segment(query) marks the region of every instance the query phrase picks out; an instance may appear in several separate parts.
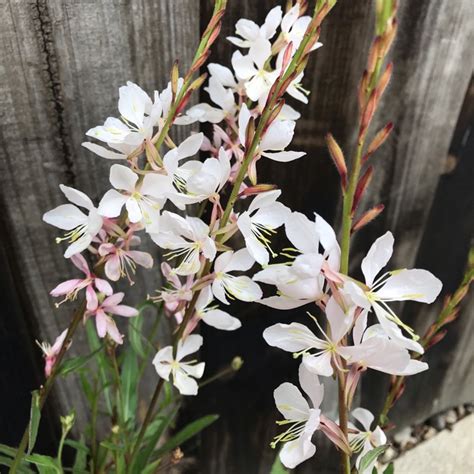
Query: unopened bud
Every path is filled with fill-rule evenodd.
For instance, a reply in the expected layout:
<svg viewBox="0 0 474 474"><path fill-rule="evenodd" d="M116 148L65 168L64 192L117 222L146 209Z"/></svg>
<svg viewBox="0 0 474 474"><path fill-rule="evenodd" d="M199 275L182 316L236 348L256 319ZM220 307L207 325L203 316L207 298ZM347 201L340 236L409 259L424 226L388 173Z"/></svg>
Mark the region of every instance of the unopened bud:
<svg viewBox="0 0 474 474"><path fill-rule="evenodd" d="M178 60L176 60L173 65L171 73L171 86L172 90L173 98L176 96L178 87L179 73Z"/></svg>
<svg viewBox="0 0 474 474"><path fill-rule="evenodd" d="M189 74L193 74L199 70L207 60L208 59L211 52L210 50L205 50L201 55L192 65L190 69Z"/></svg>
<svg viewBox="0 0 474 474"><path fill-rule="evenodd" d="M326 141L328 148L329 152L338 172L340 176L342 190L345 191L347 184L347 168L342 150L341 149L332 135L329 132L326 136Z"/></svg>
<svg viewBox="0 0 474 474"><path fill-rule="evenodd" d="M366 225L378 217L379 214L384 210L384 206L383 204L379 204L379 205L372 208L364 213L361 217L353 226L351 230L351 234L359 230Z"/></svg>
<svg viewBox="0 0 474 474"><path fill-rule="evenodd" d="M381 50L380 55L385 58L396 36L398 25L397 20L394 18L389 25L387 30L382 37Z"/></svg>
<svg viewBox="0 0 474 474"><path fill-rule="evenodd" d="M276 118L277 118L281 111L285 103L285 99L281 99L274 108L270 114L264 129L264 133Z"/></svg>
<svg viewBox="0 0 474 474"><path fill-rule="evenodd" d="M255 132L255 120L252 116L249 120L246 130L245 139L245 149L248 150L251 146L251 144L253 140Z"/></svg>
<svg viewBox="0 0 474 474"><path fill-rule="evenodd" d="M458 318L459 314L460 308L455 308L446 318L445 317L441 323L441 326L444 326L454 321Z"/></svg>
<svg viewBox="0 0 474 474"><path fill-rule="evenodd" d="M366 98L368 87L369 79L369 75L367 70L365 70L362 77L359 87L358 96L359 106L360 110L363 110L365 106L366 102Z"/></svg>
<svg viewBox="0 0 474 474"><path fill-rule="evenodd" d="M209 48L210 48L215 41L219 36L221 31L222 25L222 23L219 23L214 29L209 37L206 47Z"/></svg>
<svg viewBox="0 0 474 474"><path fill-rule="evenodd" d="M70 414L65 416L61 416L60 419L61 425L63 432L64 433L68 433L72 428L74 424L75 420L75 413L73 412Z"/></svg>
<svg viewBox="0 0 474 474"><path fill-rule="evenodd" d="M244 363L243 359L239 356L237 356L233 358L231 364L231 368L235 371L241 370L240 369Z"/></svg>
<svg viewBox="0 0 474 474"><path fill-rule="evenodd" d="M393 129L393 123L390 122L383 128L378 132L372 141L369 146L366 154L363 159L363 162L367 161L370 156L386 141L390 134Z"/></svg>
<svg viewBox="0 0 474 474"><path fill-rule="evenodd" d="M290 41L285 49L283 56L282 64L281 69L281 74L283 74L287 67L291 59L293 50L293 42Z"/></svg>
<svg viewBox="0 0 474 474"><path fill-rule="evenodd" d="M255 195L267 192L273 190L277 189L277 185L273 184L258 184L254 186L249 186L244 189L239 195L239 197L245 197L253 195Z"/></svg>
<svg viewBox="0 0 474 474"><path fill-rule="evenodd" d="M389 63L386 68L384 72L380 78L379 82L375 90L376 96L376 97L377 104L383 94L390 80L393 70L393 63Z"/></svg>
<svg viewBox="0 0 474 474"><path fill-rule="evenodd" d="M158 164L162 167L162 161L158 151L155 146L151 141L147 139L145 142L145 148L147 161L152 165L154 164Z"/></svg>
<svg viewBox="0 0 474 474"><path fill-rule="evenodd" d="M426 349L428 349L440 342L446 335L448 330L444 329L435 334L428 342L425 348Z"/></svg>
<svg viewBox="0 0 474 474"><path fill-rule="evenodd" d="M184 454L180 447L178 447L174 449L171 454L171 460L170 458L171 464L175 465L177 464L183 459L184 455Z"/></svg>
<svg viewBox="0 0 474 474"><path fill-rule="evenodd" d="M374 72L377 61L380 55L381 40L381 36L377 36L374 41L371 47L368 59L367 68L367 70L370 76Z"/></svg>
<svg viewBox="0 0 474 474"><path fill-rule="evenodd" d="M377 100L377 95L375 89L371 94L366 106L363 111L360 122L359 135L358 139L360 144L363 141L375 112L376 108Z"/></svg>
<svg viewBox="0 0 474 474"><path fill-rule="evenodd" d="M374 170L372 166L369 166L365 172L359 180L355 191L354 196L352 208L352 213L354 213L360 203L361 200L372 179Z"/></svg>

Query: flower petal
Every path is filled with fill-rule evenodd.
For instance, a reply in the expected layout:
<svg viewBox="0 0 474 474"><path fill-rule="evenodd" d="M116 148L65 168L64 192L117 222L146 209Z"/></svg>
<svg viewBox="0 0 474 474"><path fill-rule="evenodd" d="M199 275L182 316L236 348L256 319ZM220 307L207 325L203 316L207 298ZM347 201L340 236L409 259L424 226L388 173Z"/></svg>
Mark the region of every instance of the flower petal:
<svg viewBox="0 0 474 474"><path fill-rule="evenodd" d="M299 323L294 322L289 324L278 323L265 329L263 333L263 337L268 344L273 347L277 347L288 352L297 352L311 348L321 348L325 347L325 343L321 344L322 341L313 334L313 332L304 325Z"/></svg>
<svg viewBox="0 0 474 474"><path fill-rule="evenodd" d="M192 353L197 352L203 343L203 336L193 334L188 336L183 342L182 338L179 342L177 347L176 358L179 361L188 355Z"/></svg>
<svg viewBox="0 0 474 474"><path fill-rule="evenodd" d="M301 421L305 421L308 419L310 407L298 388L292 383L285 382L274 390L274 398L276 407L283 416L288 420Z"/></svg>
<svg viewBox="0 0 474 474"><path fill-rule="evenodd" d="M217 329L229 331L235 330L241 327L241 323L238 319L219 309L207 311L200 318L207 324Z"/></svg>
<svg viewBox="0 0 474 474"><path fill-rule="evenodd" d="M114 189L111 189L105 193L99 204L98 211L103 216L112 218L119 216L122 208L128 198L124 195Z"/></svg>
<svg viewBox="0 0 474 474"><path fill-rule="evenodd" d="M394 240L392 233L389 231L380 237L373 243L366 256L363 260L361 266L367 285L371 287L377 274L386 266L392 255Z"/></svg>
<svg viewBox="0 0 474 474"><path fill-rule="evenodd" d="M126 166L115 164L111 166L110 173L110 182L116 189L123 190L133 193L135 189L136 184L138 180L138 175Z"/></svg>
<svg viewBox="0 0 474 474"><path fill-rule="evenodd" d="M84 223L87 221L87 216L82 211L72 204L63 204L47 212L43 216L43 221L49 224L64 230L71 230Z"/></svg>

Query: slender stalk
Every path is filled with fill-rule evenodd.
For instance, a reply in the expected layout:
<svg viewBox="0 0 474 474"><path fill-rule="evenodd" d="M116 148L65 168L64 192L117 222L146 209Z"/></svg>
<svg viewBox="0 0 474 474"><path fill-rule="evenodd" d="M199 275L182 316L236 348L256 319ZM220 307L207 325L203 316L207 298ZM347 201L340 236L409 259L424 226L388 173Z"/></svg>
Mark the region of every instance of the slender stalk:
<svg viewBox="0 0 474 474"><path fill-rule="evenodd" d="M347 439L348 429L348 409L346 403L345 389L346 383L346 379L345 374L341 369L338 373L338 395L339 417L339 424L342 431ZM341 451L340 462L340 470L342 474L351 474L351 469L350 456Z"/></svg>
<svg viewBox="0 0 474 474"><path fill-rule="evenodd" d="M46 380L45 384L40 388L39 395L39 409L41 411L50 392L53 386L63 359L67 349L72 340L74 334L82 318L86 308L86 302L84 299L75 311L70 325L69 326L64 342L58 354L57 358L50 375ZM29 423L28 423L20 443L17 450L15 458L9 470L10 473L16 473L20 464L29 440Z"/></svg>

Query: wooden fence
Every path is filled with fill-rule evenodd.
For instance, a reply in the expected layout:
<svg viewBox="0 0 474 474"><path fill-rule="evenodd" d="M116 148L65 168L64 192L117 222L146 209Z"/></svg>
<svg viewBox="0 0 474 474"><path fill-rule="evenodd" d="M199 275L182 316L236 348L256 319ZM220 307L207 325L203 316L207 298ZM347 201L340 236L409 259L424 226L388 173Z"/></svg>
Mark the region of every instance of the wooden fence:
<svg viewBox="0 0 474 474"><path fill-rule="evenodd" d="M80 147L85 131L115 113L118 87L130 79L149 91L164 88L174 59L188 65L199 37L200 19L208 18L210 0L0 0L2 27L0 31L1 196L1 290L5 299L0 324L0 352L2 372L0 442L16 443L27 419L29 391L38 384L41 367L34 339L53 339L67 324L70 309L56 309L47 292L72 271L54 242L54 230L41 223L41 215L64 200L58 189L60 182L83 190L96 200L107 187L109 165ZM421 266L435 272L444 282L444 294L455 289L465 266L474 224L472 137L474 93L471 81L473 61L474 3L470 0L400 0L400 32L392 52L395 73L376 120L376 126L394 120L395 131L376 158L376 173L366 207L382 201L387 209L374 225L360 233L354 247L355 262L359 261L374 238L391 228L397 241L393 265ZM367 0L340 0L323 28L321 47L306 72L305 85L312 92L309 106L302 107L294 146L307 152L308 157L285 166L267 160L261 178L281 185L289 207L309 214L315 211L337 223L338 179L325 150L323 136L330 130L348 153L353 147L357 109L356 91L373 31L373 3ZM271 311L255 306L242 309L243 328L230 336L205 329L206 344L203 355L211 371L238 353L245 359L245 369L233 380L202 391L202 397L190 405L183 417L205 412L221 413L221 421L202 435L199 450L199 473L266 473L275 453L267 445L275 429L272 390L281 382L295 377L295 363L283 353L266 347L260 332L271 323L305 317L299 314ZM431 370L410 380L404 400L393 414L401 426L421 421L437 411L474 399L473 351L471 347L474 302L471 294L458 321L452 325L448 337L428 354ZM242 16L262 22L266 11L282 0L230 0L222 37L211 59L229 63L231 48L223 37L232 33L235 21ZM75 383L59 384L48 412L55 416L73 404L80 415L82 403ZM363 406L380 405L387 381L375 376L366 381L360 397ZM439 304L426 308L405 306L405 315L422 331L439 311ZM141 272L136 286L142 298L158 286L157 275ZM54 438L55 423L43 426L44 439ZM303 465L297 472L313 472L319 460ZM81 353L81 341L74 342L73 352Z"/></svg>

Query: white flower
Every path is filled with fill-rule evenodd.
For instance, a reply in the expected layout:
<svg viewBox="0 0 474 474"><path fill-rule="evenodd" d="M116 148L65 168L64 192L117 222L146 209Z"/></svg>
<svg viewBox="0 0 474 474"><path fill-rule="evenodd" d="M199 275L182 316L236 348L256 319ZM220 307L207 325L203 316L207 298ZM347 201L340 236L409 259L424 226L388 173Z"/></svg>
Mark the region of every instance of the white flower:
<svg viewBox="0 0 474 474"><path fill-rule="evenodd" d="M244 85L247 96L253 101L258 101L263 95L267 94L279 74L279 70L268 70L267 62L271 55L271 44L268 40L261 38L257 38L253 43L249 50L248 54L244 56L239 51L235 51L231 61L237 77L245 82Z"/></svg>
<svg viewBox="0 0 474 474"><path fill-rule="evenodd" d="M371 430L371 426L374 420L374 415L368 410L361 408L357 408L352 411L351 415L358 421L363 428L363 430L358 429L355 425L349 422L349 427L357 433L350 433L349 436L350 445L354 453L355 452L359 452L356 461L356 468L359 469L362 458L369 452L375 448L386 444L387 438L382 429L378 426L373 430ZM375 458L372 463L363 471L357 471L361 474L371 474L376 462Z"/></svg>
<svg viewBox="0 0 474 474"><path fill-rule="evenodd" d="M228 251L218 256L214 264L214 268L215 278L212 284L212 290L215 297L225 304L229 304L227 297L238 299L242 301L250 302L255 301L261 298L262 294L260 287L247 276L235 276L230 274L230 272L237 271L245 271L250 269L254 265L254 260L249 253L246 248L235 251Z"/></svg>
<svg viewBox="0 0 474 474"><path fill-rule="evenodd" d="M198 335L190 335L184 341L180 340L177 345L176 358L173 357L173 346L166 346L160 350L153 359L153 363L158 374L162 378L168 381L171 373L174 385L182 395L196 395L198 391L198 385L195 379L201 378L204 372L205 362L198 363L192 362L183 362L182 359L191 354L199 350L203 342L202 336Z"/></svg>
<svg viewBox="0 0 474 474"><path fill-rule="evenodd" d="M83 251L91 244L92 240L98 233L102 227L103 221L97 210L88 196L82 192L70 187L60 185L61 190L69 201L74 204L67 204L61 205L43 215L44 222L67 231L64 238L55 239L58 243L64 240L71 243L64 253L64 257L68 258ZM86 216L77 206L84 208L88 210L88 214Z"/></svg>
<svg viewBox="0 0 474 474"><path fill-rule="evenodd" d="M270 246L270 238L277 228L284 224L289 209L281 203L276 201L281 193L280 189L259 194L254 198L247 211L239 215L237 222L238 227L244 237L247 248L250 254L256 261L262 265L267 265L269 261L269 251L274 258L276 255L272 250Z"/></svg>
<svg viewBox="0 0 474 474"><path fill-rule="evenodd" d="M86 135L106 143L112 148L120 152L117 153L93 143L87 142L81 143L84 147L104 158L113 159L123 159L146 140L152 138L153 127L157 126L162 113L162 105L158 94L155 90L154 103L150 98L139 86L129 81L126 86L120 87L118 108L121 115L121 120L111 117L106 120L103 126L97 126L87 131Z"/></svg>
<svg viewBox="0 0 474 474"><path fill-rule="evenodd" d="M304 156L306 152L288 151L284 150L290 143L294 134L295 122L292 120L281 120L275 119L265 133L261 141L257 150L258 154L279 162L289 162ZM239 116L239 138L242 144L245 145L245 137L247 128L251 115L245 104L243 104Z"/></svg>
<svg viewBox="0 0 474 474"><path fill-rule="evenodd" d="M215 258L216 252L216 248L214 240L209 237L209 227L199 218L187 216L184 218L176 214L165 211L161 218L159 233L150 233L151 238L160 248L172 250L164 256L171 258L180 258L181 262L175 270L175 273L182 276L196 274L199 270L201 265L200 254L211 261Z"/></svg>
<svg viewBox="0 0 474 474"><path fill-rule="evenodd" d="M235 31L240 38L231 36L227 38L230 42L239 47L246 48L250 48L258 39L262 38L268 40L274 36L282 18L282 10L279 5L271 10L267 15L264 24L260 28L257 24L250 20L244 19L237 20Z"/></svg>
<svg viewBox="0 0 474 474"><path fill-rule="evenodd" d="M279 348L294 353L294 355L303 355L303 363L312 373L323 376L331 376L333 373L333 363L337 367L339 363L338 358L340 343L351 327L353 322L354 307L345 312L339 305L333 296L328 301L325 311L330 327L330 332L326 335L320 326L320 329L324 336L323 340L314 335L306 326L299 323L283 324L276 324L268 328L263 332L263 336L266 342L271 346ZM311 352L314 350L318 351L315 353Z"/></svg>
<svg viewBox="0 0 474 474"><path fill-rule="evenodd" d="M158 225L159 213L163 206L166 200L165 193L167 181L164 175L153 173L147 173L140 183L139 176L126 166L115 164L110 168L110 182L116 189L109 190L103 197L99 205L99 213L104 216L112 218L119 216L123 206L125 205L131 223L143 222L148 229L152 228Z"/></svg>
<svg viewBox="0 0 474 474"><path fill-rule="evenodd" d="M238 319L219 309L218 309L216 305L211 306L213 299L212 291L210 286L206 286L201 292L196 302L195 309L197 317L202 320L207 324L217 329L229 331L237 329L241 327L241 323Z"/></svg>
<svg viewBox="0 0 474 474"><path fill-rule="evenodd" d="M301 252L291 264L281 264L271 265L254 275L253 280L277 286L277 295L262 299L259 303L278 309L293 309L320 300L324 295L324 289L325 279L321 269L325 266L333 271L339 271L340 249L334 232L330 225L320 216L316 214L314 223L301 213L294 212L288 214L285 224L285 230L288 238L295 247L294 251ZM324 251L320 254L320 246Z"/></svg>
<svg viewBox="0 0 474 474"><path fill-rule="evenodd" d="M426 303L432 303L441 291L442 283L428 271L420 269L403 269L385 273L376 280L376 277L392 256L394 239L390 231L376 240L363 260L361 266L365 279L366 286L359 285L349 280L344 283L344 292L351 297L354 303L365 309L373 309L380 323L388 335L407 348L422 353L423 349L421 345L404 337L391 322L395 323L409 332L411 336L415 337L413 330L402 322L388 305L387 302L410 300Z"/></svg>
<svg viewBox="0 0 474 474"><path fill-rule="evenodd" d="M287 382L280 385L274 392L275 403L277 408L284 417L284 421L276 423L283 425L291 425L285 432L277 436L272 444L273 448L279 442L285 443L279 454L281 462L288 468L292 469L315 454L316 448L311 440L314 433L319 427L321 411L319 407L322 401L324 393L324 387L319 382L318 377L311 373L301 364L299 368L299 381L302 388L311 401L311 406L296 386Z"/></svg>

